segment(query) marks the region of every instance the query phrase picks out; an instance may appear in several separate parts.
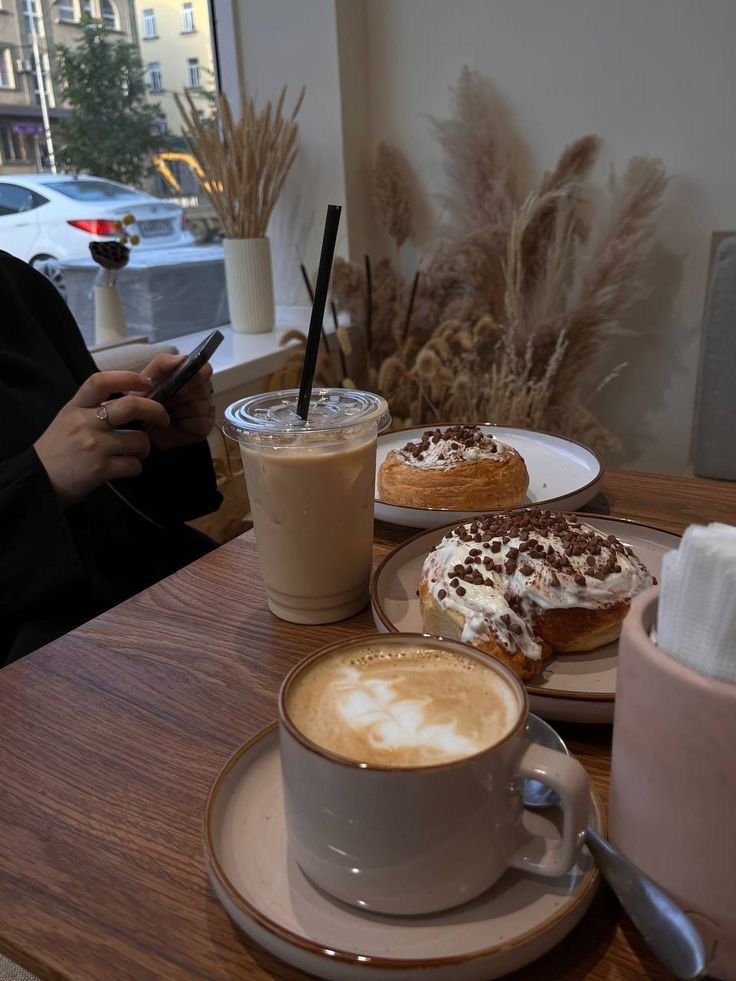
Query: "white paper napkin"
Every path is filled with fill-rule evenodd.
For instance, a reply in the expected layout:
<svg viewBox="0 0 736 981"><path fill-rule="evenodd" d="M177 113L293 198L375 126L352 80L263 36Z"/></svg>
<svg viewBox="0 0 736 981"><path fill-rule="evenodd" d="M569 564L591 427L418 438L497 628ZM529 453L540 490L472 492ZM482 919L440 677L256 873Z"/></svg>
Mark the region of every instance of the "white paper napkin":
<svg viewBox="0 0 736 981"><path fill-rule="evenodd" d="M657 641L660 648L695 671L707 676L736 683L736 527L720 523L713 523L707 526L693 525L686 530L678 549L665 555L662 564L657 626Z"/></svg>

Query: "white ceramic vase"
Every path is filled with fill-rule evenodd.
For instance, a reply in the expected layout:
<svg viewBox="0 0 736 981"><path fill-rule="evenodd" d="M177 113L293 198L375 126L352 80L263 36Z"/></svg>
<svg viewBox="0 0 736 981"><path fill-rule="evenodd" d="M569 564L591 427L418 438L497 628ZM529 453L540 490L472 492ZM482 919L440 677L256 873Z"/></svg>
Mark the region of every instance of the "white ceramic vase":
<svg viewBox="0 0 736 981"><path fill-rule="evenodd" d="M267 237L251 239L224 239L226 282L231 326L237 333L265 333L273 330L275 317L270 241Z"/></svg>
<svg viewBox="0 0 736 981"><path fill-rule="evenodd" d="M118 290L116 285L95 285L94 290L95 316L95 341L97 345L113 342L127 336L126 322Z"/></svg>

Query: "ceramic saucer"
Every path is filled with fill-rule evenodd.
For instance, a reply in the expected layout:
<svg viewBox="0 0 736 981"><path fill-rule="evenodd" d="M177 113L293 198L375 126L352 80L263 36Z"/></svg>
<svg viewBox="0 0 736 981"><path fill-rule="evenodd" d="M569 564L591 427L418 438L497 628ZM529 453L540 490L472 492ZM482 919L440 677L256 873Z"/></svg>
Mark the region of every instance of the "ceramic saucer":
<svg viewBox="0 0 736 981"><path fill-rule="evenodd" d="M483 425L479 429L517 450L524 459L529 475L529 487L520 507L543 507L555 510L572 510L583 507L597 494L602 481L603 466L597 454L580 443L555 435L523 429ZM462 512L444 508L440 499L433 508L419 508L387 503L380 498L378 487L378 470L390 451L401 449L408 442L421 438L428 426L395 430L378 436L375 502L375 518L397 525L421 528L433 528L451 521L458 522L474 515L478 511Z"/></svg>
<svg viewBox="0 0 736 981"><path fill-rule="evenodd" d="M613 722L618 656L618 640L590 652L556 655L546 661L541 674L526 685L532 712L549 720L609 724ZM391 551L377 568L371 583L372 614L379 632L423 632L420 607L416 591L425 557L433 547L455 523L411 537ZM679 546L679 536L626 519L580 513L579 518L606 534L613 534L633 549L652 575L659 577L663 554Z"/></svg>
<svg viewBox="0 0 736 981"><path fill-rule="evenodd" d="M277 727L274 723L238 749L225 765L214 783L207 805L205 825L205 852L209 874L216 894L235 923L253 940L282 960L316 977L341 981L376 979L402 981L419 976L424 981L469 981L499 977L540 957L573 929L591 903L599 877L587 851L582 852L579 864L564 877L543 878L511 870L488 892L472 902L443 913L410 917L399 917L368 914L331 899L308 881L287 853ZM528 827L535 833L559 838L554 811L527 812ZM601 805L592 795L590 822L601 829Z"/></svg>

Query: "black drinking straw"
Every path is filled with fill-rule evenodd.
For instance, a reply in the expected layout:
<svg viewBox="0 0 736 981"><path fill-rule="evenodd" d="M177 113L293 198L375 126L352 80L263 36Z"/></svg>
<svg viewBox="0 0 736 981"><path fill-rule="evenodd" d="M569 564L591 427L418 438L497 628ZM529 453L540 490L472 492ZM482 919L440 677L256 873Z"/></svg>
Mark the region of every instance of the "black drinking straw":
<svg viewBox="0 0 736 981"><path fill-rule="evenodd" d="M341 211L341 205L328 205L313 304L302 372L297 408L298 415L303 421L307 419L318 353L325 308Z"/></svg>

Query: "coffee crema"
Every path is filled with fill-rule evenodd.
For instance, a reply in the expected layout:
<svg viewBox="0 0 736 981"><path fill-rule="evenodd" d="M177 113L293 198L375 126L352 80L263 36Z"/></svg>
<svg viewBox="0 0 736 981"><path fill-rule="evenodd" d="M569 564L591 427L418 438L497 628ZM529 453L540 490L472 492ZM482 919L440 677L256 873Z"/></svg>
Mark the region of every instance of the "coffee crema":
<svg viewBox="0 0 736 981"><path fill-rule="evenodd" d="M514 688L497 671L468 656L431 647L403 648L390 645L336 651L316 660L292 680L287 697L286 710L295 727L312 742L337 755L359 763L396 768L436 765L471 756L500 742L515 726L521 711Z"/></svg>

